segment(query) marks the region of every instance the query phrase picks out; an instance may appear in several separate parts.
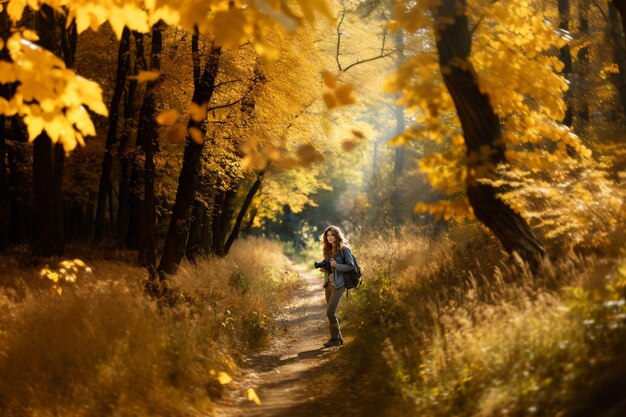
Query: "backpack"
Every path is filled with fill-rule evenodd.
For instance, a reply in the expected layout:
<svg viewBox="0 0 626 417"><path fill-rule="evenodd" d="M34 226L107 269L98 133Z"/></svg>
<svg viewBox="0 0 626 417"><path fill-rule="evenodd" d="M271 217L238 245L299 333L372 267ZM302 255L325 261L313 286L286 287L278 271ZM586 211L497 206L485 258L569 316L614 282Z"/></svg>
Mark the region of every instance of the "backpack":
<svg viewBox="0 0 626 417"><path fill-rule="evenodd" d="M346 289L358 289L362 283L361 273L361 269L359 265L355 256L350 252L349 252L351 256L354 261L354 268L349 271L344 271L343 274ZM346 259L343 249L350 250L347 248L342 248L341 254L345 264Z"/></svg>

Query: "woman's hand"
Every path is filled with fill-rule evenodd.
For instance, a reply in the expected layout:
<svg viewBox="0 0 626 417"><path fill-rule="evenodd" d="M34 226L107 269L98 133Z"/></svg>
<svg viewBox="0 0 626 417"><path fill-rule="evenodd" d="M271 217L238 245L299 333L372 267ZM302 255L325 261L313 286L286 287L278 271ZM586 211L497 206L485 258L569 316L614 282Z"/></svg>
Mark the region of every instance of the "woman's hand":
<svg viewBox="0 0 626 417"><path fill-rule="evenodd" d="M336 259L330 259L330 263L331 267L335 268L337 265L337 264L335 260Z"/></svg>

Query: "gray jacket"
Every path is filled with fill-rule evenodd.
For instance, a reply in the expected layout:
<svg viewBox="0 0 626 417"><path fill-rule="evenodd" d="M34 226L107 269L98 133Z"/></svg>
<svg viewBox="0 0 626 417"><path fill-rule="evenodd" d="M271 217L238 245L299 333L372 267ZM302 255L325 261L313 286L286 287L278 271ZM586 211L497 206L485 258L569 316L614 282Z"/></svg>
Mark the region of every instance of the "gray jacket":
<svg viewBox="0 0 626 417"><path fill-rule="evenodd" d="M331 274L333 274L334 278L334 284L335 288L341 288L345 286L345 280L344 282L343 272L349 271L355 268L355 263L349 248L343 246L342 253L337 254L334 258L337 264L336 268L332 268L332 272L326 274L324 285L325 288L329 283Z"/></svg>

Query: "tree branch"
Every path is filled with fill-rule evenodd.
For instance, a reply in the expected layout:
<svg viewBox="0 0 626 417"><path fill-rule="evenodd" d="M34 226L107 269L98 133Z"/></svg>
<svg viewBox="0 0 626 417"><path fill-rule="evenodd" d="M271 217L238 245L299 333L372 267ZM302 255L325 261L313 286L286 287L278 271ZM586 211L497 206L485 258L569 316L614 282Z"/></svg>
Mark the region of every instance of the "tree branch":
<svg viewBox="0 0 626 417"><path fill-rule="evenodd" d="M248 90L244 93L245 94L235 101L228 103L207 108L207 112L210 111L228 107L232 106L241 102L253 91L255 84L257 80L255 78L251 84L251 85L248 89Z"/></svg>
<svg viewBox="0 0 626 417"><path fill-rule="evenodd" d="M341 30L341 26L344 20L346 12L345 6L344 5L341 15L341 17L337 26L337 39L336 56L336 60L338 68L340 72L343 71L341 65L339 58L340 52L341 36L342 32Z"/></svg>
<svg viewBox="0 0 626 417"><path fill-rule="evenodd" d="M346 67L342 72L346 72L351 68L357 65L373 61L379 59L385 58L389 56L393 55L398 51L394 50L383 54L363 60L358 60L355 62Z"/></svg>

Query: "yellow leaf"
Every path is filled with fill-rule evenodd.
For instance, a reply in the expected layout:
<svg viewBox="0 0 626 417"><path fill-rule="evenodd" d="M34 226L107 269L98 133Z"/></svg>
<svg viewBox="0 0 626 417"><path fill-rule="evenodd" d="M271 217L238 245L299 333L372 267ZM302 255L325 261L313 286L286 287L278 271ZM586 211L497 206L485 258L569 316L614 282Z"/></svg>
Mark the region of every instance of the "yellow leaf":
<svg viewBox="0 0 626 417"><path fill-rule="evenodd" d="M344 140L343 142L342 140L341 146L344 151L349 152L355 149L358 145L359 144L355 141L351 140Z"/></svg>
<svg viewBox="0 0 626 417"><path fill-rule="evenodd" d="M171 143L179 143L183 141L186 135L187 130L185 124L181 122L179 122L169 127L166 136L167 140Z"/></svg>
<svg viewBox="0 0 626 417"><path fill-rule="evenodd" d="M288 170L296 168L300 166L300 165L296 159L290 158L283 158L278 160L275 164L278 170Z"/></svg>
<svg viewBox="0 0 626 417"><path fill-rule="evenodd" d="M0 83L4 84L9 83L15 82L17 79L15 71L14 63L4 61L0 61Z"/></svg>
<svg viewBox="0 0 626 417"><path fill-rule="evenodd" d="M245 36L245 32L246 18L243 11L236 9L231 9L233 10L222 11L215 13L213 23L215 34L215 42L226 47L236 47L241 39Z"/></svg>
<svg viewBox="0 0 626 417"><path fill-rule="evenodd" d="M158 124L166 126L170 126L174 124L178 120L179 114L176 110L172 109L164 109L156 116L156 120Z"/></svg>
<svg viewBox="0 0 626 417"><path fill-rule="evenodd" d="M354 129L353 128L352 133L356 138L361 139L365 139L365 135L361 131Z"/></svg>
<svg viewBox="0 0 626 417"><path fill-rule="evenodd" d="M324 155L317 150L314 146L306 144L300 147L297 151L297 156L300 162L303 166L307 167L316 162L324 160Z"/></svg>
<svg viewBox="0 0 626 417"><path fill-rule="evenodd" d="M336 89L335 93L337 100L340 104L345 105L354 104L356 101L351 94L354 89L352 85L348 84L344 84Z"/></svg>
<svg viewBox="0 0 626 417"><path fill-rule="evenodd" d="M138 31L144 33L148 32L150 29L148 25L148 16L146 12L136 5L128 4L123 5L123 12L125 24L132 30ZM121 38L121 31L118 35L118 39Z"/></svg>
<svg viewBox="0 0 626 417"><path fill-rule="evenodd" d="M256 392L253 388L249 388L247 391L248 400L253 402L258 405L262 404Z"/></svg>
<svg viewBox="0 0 626 417"><path fill-rule="evenodd" d="M201 145L204 143L204 135L201 130L195 127L192 127L188 129L190 137L196 144Z"/></svg>
<svg viewBox="0 0 626 417"><path fill-rule="evenodd" d="M155 71L139 71L137 75L133 76L129 76L126 78L130 79L134 79L138 81L139 83L144 82L153 81L158 79L160 75L160 73Z"/></svg>
<svg viewBox="0 0 626 417"><path fill-rule="evenodd" d="M199 122L203 121L206 117L207 115L208 103L198 104L192 101L189 107L189 113L193 121Z"/></svg>
<svg viewBox="0 0 626 417"><path fill-rule="evenodd" d="M39 36L34 31L30 30L24 30L22 33L22 37L30 41L35 42L39 40Z"/></svg>
<svg viewBox="0 0 626 417"><path fill-rule="evenodd" d="M33 141L43 130L44 126L44 120L40 117L32 115L28 115L24 117L24 122L26 123L29 136L29 141Z"/></svg>
<svg viewBox="0 0 626 417"><path fill-rule="evenodd" d="M232 382L232 379L227 373L220 371L218 374L217 378L220 384L225 385L230 384L228 383Z"/></svg>
<svg viewBox="0 0 626 417"><path fill-rule="evenodd" d="M20 20L22 16L24 9L27 4L27 0L13 0L8 2L7 12L12 21L16 22Z"/></svg>
<svg viewBox="0 0 626 417"><path fill-rule="evenodd" d="M335 98L332 94L327 92L323 94L323 99L326 105L327 109L331 109L337 106L337 102Z"/></svg>
<svg viewBox="0 0 626 417"><path fill-rule="evenodd" d="M57 288L56 286L56 292L59 294L57 295L62 295L62 289L59 285Z"/></svg>
<svg viewBox="0 0 626 417"><path fill-rule="evenodd" d="M322 74L324 83L328 88L335 89L337 85L337 78L332 74L328 71L324 70Z"/></svg>

